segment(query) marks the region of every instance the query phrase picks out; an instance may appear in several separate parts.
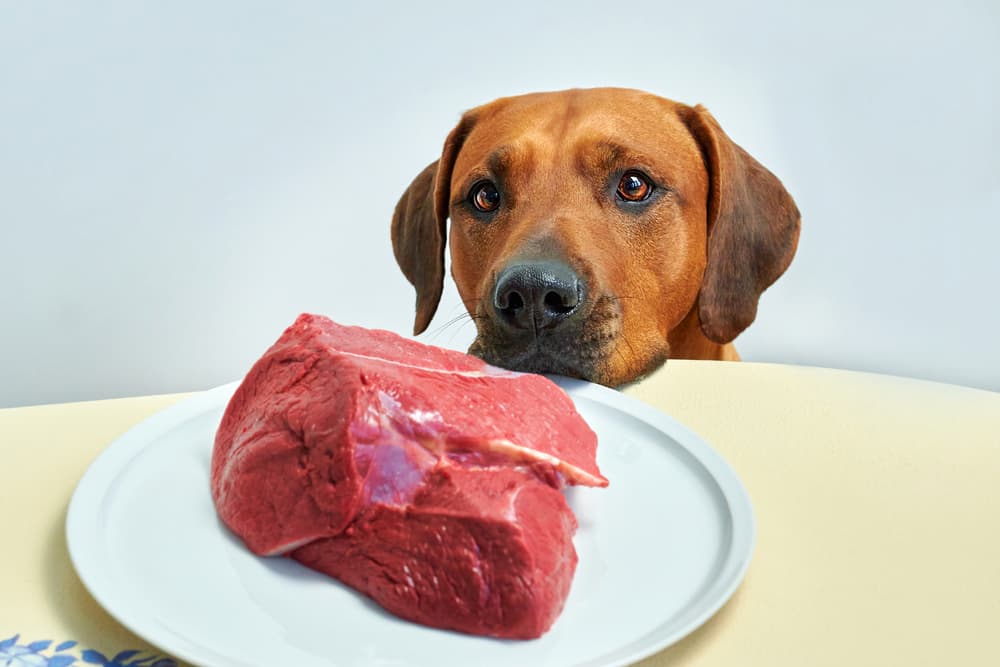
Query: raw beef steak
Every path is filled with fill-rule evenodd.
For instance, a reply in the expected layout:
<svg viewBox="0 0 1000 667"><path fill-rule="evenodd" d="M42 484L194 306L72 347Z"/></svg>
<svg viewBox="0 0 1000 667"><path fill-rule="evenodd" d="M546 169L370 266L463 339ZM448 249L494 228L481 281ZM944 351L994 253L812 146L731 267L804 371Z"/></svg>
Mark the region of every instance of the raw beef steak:
<svg viewBox="0 0 1000 667"><path fill-rule="evenodd" d="M351 585L400 616L437 627L510 638L534 638L545 632L562 609L577 562L571 539L577 524L559 489L565 484L607 485L595 462L596 438L564 392L544 377L501 370L462 353L427 346L388 332L341 326L321 316L302 315L253 367L232 398L218 430L212 459L211 488L220 517L257 555L285 554Z"/></svg>

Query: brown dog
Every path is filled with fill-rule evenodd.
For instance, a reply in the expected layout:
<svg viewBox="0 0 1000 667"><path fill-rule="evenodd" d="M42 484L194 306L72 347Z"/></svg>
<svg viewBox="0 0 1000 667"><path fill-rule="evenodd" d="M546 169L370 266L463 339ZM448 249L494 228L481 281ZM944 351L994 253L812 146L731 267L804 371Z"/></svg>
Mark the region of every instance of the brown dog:
<svg viewBox="0 0 1000 667"><path fill-rule="evenodd" d="M517 370L558 373L616 386L633 381L664 363L668 357L738 360L731 341L755 319L759 295L783 273L794 256L801 222L797 207L778 179L728 138L709 112L632 89L589 89L527 95L501 99L467 112L445 141L442 156L418 175L400 199L391 224L395 258L417 292L415 334L429 326L443 289L446 221L450 216L452 278L479 332L469 351L491 363Z"/></svg>

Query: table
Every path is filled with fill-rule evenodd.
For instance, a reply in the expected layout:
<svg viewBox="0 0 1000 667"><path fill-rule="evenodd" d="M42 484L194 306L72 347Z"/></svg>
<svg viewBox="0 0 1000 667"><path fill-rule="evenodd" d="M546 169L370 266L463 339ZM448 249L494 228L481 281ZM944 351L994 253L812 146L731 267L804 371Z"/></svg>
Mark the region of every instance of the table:
<svg viewBox="0 0 1000 667"><path fill-rule="evenodd" d="M758 525L757 547L746 580L728 604L694 634L641 663L642 667L732 665L1000 665L1000 480L1000 394L935 383L836 370L764 364L675 360L626 392L673 415L715 446L738 472L753 499ZM48 665L83 664L84 651L97 651L116 667L160 652L119 625L96 604L78 580L68 558L63 526L72 490L89 463L113 439L138 421L188 396L177 394L0 410L0 535L0 661L34 641L53 640L36 654L67 656ZM142 651L111 662L123 651ZM80 643L54 651L67 639ZM93 663L101 664L97 653L87 653ZM174 664L165 657L158 667Z"/></svg>

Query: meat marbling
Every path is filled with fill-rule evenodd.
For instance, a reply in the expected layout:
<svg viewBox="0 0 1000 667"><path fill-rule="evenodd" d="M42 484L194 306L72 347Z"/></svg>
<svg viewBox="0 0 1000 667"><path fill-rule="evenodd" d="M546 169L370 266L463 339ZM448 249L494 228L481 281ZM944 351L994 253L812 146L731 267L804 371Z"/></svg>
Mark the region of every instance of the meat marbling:
<svg viewBox="0 0 1000 667"><path fill-rule="evenodd" d="M571 540L577 523L560 490L563 484L607 486L595 462L597 439L563 391L545 377L502 370L462 353L429 346L383 331L341 326L322 316L301 315L253 367L229 403L217 432L211 470L211 489L219 515L255 554L289 556L361 591L395 614L431 626L507 638L534 638L544 633L562 610L578 560Z"/></svg>

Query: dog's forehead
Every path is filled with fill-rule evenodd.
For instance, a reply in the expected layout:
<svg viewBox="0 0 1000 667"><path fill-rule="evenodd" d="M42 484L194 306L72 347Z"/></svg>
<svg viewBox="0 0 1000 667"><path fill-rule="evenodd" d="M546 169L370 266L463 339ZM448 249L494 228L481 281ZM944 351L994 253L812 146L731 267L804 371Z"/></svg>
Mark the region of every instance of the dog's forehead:
<svg viewBox="0 0 1000 667"><path fill-rule="evenodd" d="M521 153L549 152L567 157L575 157L599 144L621 145L652 155L687 153L698 155L697 144L678 114L679 103L641 91L615 88L601 88L539 93L499 99L470 111L468 115L473 121L456 165L457 172L487 160L499 147Z"/></svg>

